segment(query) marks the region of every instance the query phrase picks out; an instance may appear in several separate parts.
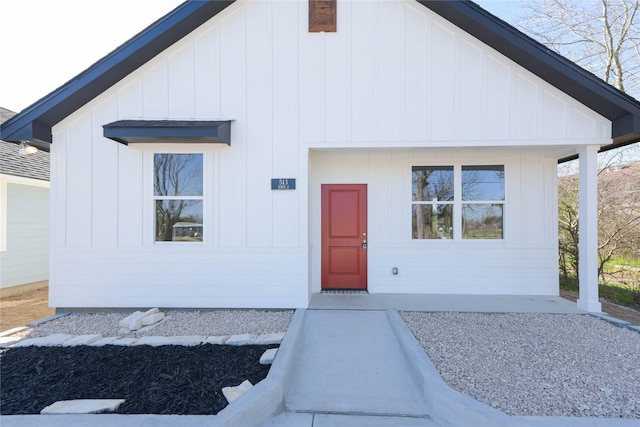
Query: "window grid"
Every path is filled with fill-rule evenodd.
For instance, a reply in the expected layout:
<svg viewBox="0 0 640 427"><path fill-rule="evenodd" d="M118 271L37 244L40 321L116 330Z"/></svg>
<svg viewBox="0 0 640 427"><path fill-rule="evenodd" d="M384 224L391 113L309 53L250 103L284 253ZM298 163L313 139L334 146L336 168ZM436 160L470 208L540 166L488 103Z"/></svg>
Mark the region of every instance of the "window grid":
<svg viewBox="0 0 640 427"><path fill-rule="evenodd" d="M446 165L428 166L416 165L412 166L411 229L412 240L504 240L504 228L506 197L505 165ZM417 200L418 189L428 187L423 182L422 187L416 182L420 177L415 175L417 171L440 171L446 170L450 172L452 182L448 183L452 189L450 200ZM469 182L474 173L478 175L477 182ZM478 195L470 195L470 190L475 190ZM431 212L424 211L431 206Z"/></svg>

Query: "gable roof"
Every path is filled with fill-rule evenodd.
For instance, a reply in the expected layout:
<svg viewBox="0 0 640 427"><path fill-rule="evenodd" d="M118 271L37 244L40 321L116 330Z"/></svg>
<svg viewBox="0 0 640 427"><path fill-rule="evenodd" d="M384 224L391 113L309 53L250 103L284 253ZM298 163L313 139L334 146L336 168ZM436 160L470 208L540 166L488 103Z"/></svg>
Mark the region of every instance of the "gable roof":
<svg viewBox="0 0 640 427"><path fill-rule="evenodd" d="M19 146L13 143L0 140L0 174L10 175L46 181L50 181L50 174L49 153L40 150L35 153L27 155L19 155ZM1 124L17 114L13 111L0 107L0 122Z"/></svg>
<svg viewBox="0 0 640 427"><path fill-rule="evenodd" d="M496 50L541 78L603 116L612 122L612 144L603 147L603 151L640 141L640 103L563 57L557 54L472 2L465 0L416 0L421 4ZM0 127L0 137L13 142L27 140L42 150L49 150L48 145L52 142L51 127L177 41L232 4L236 0L203 1L197 0L188 0L148 27L73 79L27 108Z"/></svg>
<svg viewBox="0 0 640 427"><path fill-rule="evenodd" d="M213 1L187 0L168 14L158 20L71 80L33 104L2 125L0 129L0 138L13 142L25 140L42 150L49 151L49 145L52 141L51 128L69 115L144 64L234 2L236 0L219 0Z"/></svg>
<svg viewBox="0 0 640 427"><path fill-rule="evenodd" d="M640 101L622 92L568 59L558 54L482 8L471 1L439 1L419 0L420 3L539 77L604 117L612 121L612 143L600 151L604 151L640 141Z"/></svg>

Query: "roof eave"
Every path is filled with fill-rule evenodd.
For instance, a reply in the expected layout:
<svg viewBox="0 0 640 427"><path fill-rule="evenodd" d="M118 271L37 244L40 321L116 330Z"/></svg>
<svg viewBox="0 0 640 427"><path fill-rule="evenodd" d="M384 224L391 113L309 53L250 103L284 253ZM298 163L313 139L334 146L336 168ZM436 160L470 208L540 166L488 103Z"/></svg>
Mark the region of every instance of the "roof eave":
<svg viewBox="0 0 640 427"><path fill-rule="evenodd" d="M27 121L23 126L19 128L16 126L11 130L10 139L5 137L6 131L3 129L1 140L8 142L20 143L20 142L25 141L43 151L49 152L51 141L52 143L51 132L51 126L38 120L31 121Z"/></svg>

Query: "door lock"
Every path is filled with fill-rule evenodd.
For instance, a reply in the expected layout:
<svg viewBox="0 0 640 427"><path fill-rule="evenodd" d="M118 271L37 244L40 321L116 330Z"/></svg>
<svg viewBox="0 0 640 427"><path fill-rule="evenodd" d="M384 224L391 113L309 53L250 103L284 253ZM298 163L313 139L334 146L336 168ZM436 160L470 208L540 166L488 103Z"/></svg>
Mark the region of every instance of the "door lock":
<svg viewBox="0 0 640 427"><path fill-rule="evenodd" d="M362 249L367 249L367 241L366 239L362 241Z"/></svg>

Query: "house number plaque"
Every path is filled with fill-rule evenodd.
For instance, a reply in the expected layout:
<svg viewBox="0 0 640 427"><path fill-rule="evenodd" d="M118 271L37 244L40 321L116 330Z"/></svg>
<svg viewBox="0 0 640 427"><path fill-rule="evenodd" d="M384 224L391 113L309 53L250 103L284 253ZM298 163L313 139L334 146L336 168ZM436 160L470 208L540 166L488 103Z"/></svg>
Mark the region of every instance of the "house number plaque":
<svg viewBox="0 0 640 427"><path fill-rule="evenodd" d="M296 187L296 178L277 178L275 179L271 179L271 190L294 190Z"/></svg>

